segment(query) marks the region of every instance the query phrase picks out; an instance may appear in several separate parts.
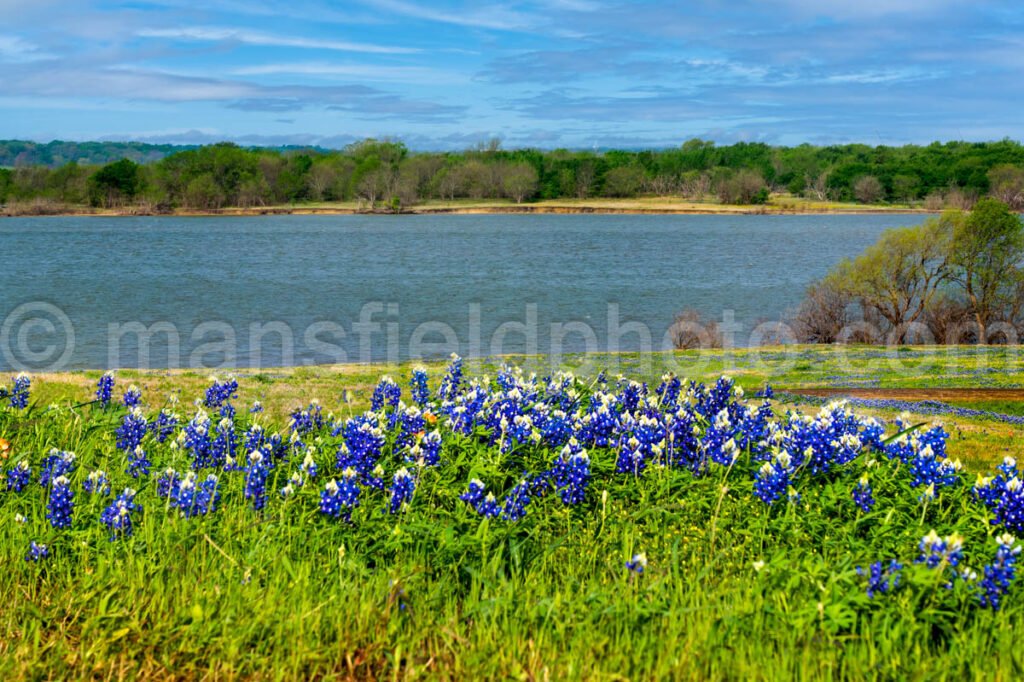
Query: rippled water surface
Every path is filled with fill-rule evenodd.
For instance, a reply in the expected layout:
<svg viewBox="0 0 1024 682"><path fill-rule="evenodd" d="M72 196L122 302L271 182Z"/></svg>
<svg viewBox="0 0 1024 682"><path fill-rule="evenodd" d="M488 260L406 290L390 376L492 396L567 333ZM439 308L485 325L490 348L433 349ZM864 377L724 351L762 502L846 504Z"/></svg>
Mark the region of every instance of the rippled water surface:
<svg viewBox="0 0 1024 682"><path fill-rule="evenodd" d="M691 306L718 320L730 310L741 327L736 339L742 344L757 319L776 318L800 301L804 287L844 257L856 255L887 227L920 223L922 216L701 216L519 215L515 216L288 216L249 218L21 218L0 220L0 246L6 258L0 312L4 319L0 366L26 368L194 365L274 365L446 354L456 349L463 354L515 353L552 350L552 323L583 322L594 338L579 324L554 330L564 352L609 347L610 313L613 345L616 308L619 324L643 322L658 347L676 312ZM148 326L161 322L173 332L153 335L148 353L125 325L135 322ZM641 333L621 333L618 348L632 351L643 343ZM63 332L73 328L73 344Z"/></svg>

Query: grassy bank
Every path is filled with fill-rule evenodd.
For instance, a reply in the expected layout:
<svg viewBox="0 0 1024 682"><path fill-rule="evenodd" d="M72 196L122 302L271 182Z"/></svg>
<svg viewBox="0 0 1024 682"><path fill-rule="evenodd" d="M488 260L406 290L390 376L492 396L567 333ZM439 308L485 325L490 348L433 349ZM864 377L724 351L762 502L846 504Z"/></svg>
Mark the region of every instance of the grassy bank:
<svg viewBox="0 0 1024 682"><path fill-rule="evenodd" d="M238 372L237 387L192 371L120 371L108 407L92 401L100 372L35 375L25 409L4 401L0 417L5 472L26 460L32 471L25 489L0 491L0 673L7 679L122 677L287 679L334 676L353 679L780 679L892 678L1012 679L1024 664L1016 634L1024 625L1024 599L1016 582L995 590L983 568L999 564L999 533L1019 531L1012 520L974 499L975 472L990 470L1020 445L1021 428L1003 418L1021 414L1024 362L1014 348L801 348L565 357L561 364L579 377L533 382L528 373L552 374L548 358L516 357L467 361L458 374L441 362L427 365L428 395L415 393L412 365L289 368ZM788 410L819 414L814 395L785 394L786 390L843 390L902 395L919 412L897 425L900 407L830 408L813 420L791 420ZM216 503L190 495L189 470L199 483L216 473ZM157 426L139 432L137 418L154 424L162 408L181 417L161 441ZM946 391L945 433L934 428L930 391ZM118 400L132 383L141 389L142 411L132 414ZM709 383L705 391L660 379L667 370ZM111 491L88 492L90 473L103 469ZM495 495L494 515L470 482L476 478ZM47 546L46 555L26 560L31 541ZM970 405L994 414L962 416L954 408ZM754 397L767 382L776 386L775 400ZM76 452L75 458L46 459L50 448ZM60 474L65 474L74 510L67 512ZM648 382L648 388L615 380L617 374ZM933 465L962 458L964 471ZM921 542L932 530L950 543ZM501 372L504 363L519 364L525 372ZM869 418L885 419L884 434Z"/></svg>
<svg viewBox="0 0 1024 682"><path fill-rule="evenodd" d="M671 197L654 197L630 199L595 198L580 200L564 199L517 203L506 200L484 200L430 201L403 208L402 214L722 214L726 215L771 214L843 214L928 213L920 205L898 204L865 204L809 200L804 198L778 195L762 205L743 205L723 204L716 201L688 201ZM374 208L359 202L317 202L247 207L230 207L206 210L180 208L158 213L153 207L133 206L116 209L98 209L87 206L31 202L22 204L10 204L0 209L0 215L15 216L48 215L84 215L107 216L146 215L210 216L302 215L395 214L387 208Z"/></svg>

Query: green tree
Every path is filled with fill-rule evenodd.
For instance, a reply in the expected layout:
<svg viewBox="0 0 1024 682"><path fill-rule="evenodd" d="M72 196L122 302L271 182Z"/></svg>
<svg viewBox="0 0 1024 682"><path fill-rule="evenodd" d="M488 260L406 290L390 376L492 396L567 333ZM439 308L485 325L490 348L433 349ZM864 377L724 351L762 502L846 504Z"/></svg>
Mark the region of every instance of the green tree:
<svg viewBox="0 0 1024 682"><path fill-rule="evenodd" d="M92 205L108 207L122 204L133 199L142 188L140 168L138 164L128 159L122 159L118 161L108 164L95 173L90 179L89 186L89 197Z"/></svg>
<svg viewBox="0 0 1024 682"><path fill-rule="evenodd" d="M503 189L506 196L515 200L518 205L525 199L532 197L537 192L538 184L538 174L532 165L525 163L517 163L506 169L503 176Z"/></svg>
<svg viewBox="0 0 1024 682"><path fill-rule="evenodd" d="M834 270L836 286L885 319L891 327L892 338L895 343L905 343L909 325L918 321L942 283L949 276L948 263L949 243L954 224L946 218L929 219L923 226L887 230L879 240L854 259L844 261Z"/></svg>
<svg viewBox="0 0 1024 682"><path fill-rule="evenodd" d="M642 187L645 175L643 169L638 166L621 166L610 169L605 175L603 188L605 196L629 198L637 195Z"/></svg>
<svg viewBox="0 0 1024 682"><path fill-rule="evenodd" d="M970 304L977 327L979 342L986 343L988 328L1013 301L1019 269L1024 259L1024 228L1019 217L1004 203L992 198L981 198L967 216L959 213L949 214L954 227L950 248L950 262L952 266L952 278L962 286Z"/></svg>

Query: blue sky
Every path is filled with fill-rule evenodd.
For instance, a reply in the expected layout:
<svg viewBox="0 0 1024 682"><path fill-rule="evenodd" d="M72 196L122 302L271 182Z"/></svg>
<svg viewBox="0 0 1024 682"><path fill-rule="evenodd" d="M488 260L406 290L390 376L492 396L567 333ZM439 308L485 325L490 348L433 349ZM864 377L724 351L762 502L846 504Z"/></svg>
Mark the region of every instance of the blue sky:
<svg viewBox="0 0 1024 682"><path fill-rule="evenodd" d="M28 139L107 139L189 143L230 139L245 144L318 144L337 147L365 137L399 137L416 149L460 149L497 136L506 147L663 147L697 136L717 141L758 140L781 144L855 142L895 144L957 139L1024 139L1024 1L966 2L955 0L810 0L673 2L569 0L491 3L414 0L355 0L348 2L233 0L156 0L79 2L0 0L0 137Z"/></svg>

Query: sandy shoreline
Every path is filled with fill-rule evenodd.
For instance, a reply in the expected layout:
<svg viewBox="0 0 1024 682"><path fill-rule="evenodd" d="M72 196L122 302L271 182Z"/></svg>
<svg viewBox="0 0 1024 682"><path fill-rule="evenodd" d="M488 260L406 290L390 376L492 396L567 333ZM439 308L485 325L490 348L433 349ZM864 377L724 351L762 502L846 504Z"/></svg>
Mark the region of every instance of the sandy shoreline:
<svg viewBox="0 0 1024 682"><path fill-rule="evenodd" d="M72 209L38 213L0 211L0 217L137 217L141 216L192 217L245 217L287 215L486 215L552 214L661 215L875 215L929 214L934 212L922 208L828 207L760 206L686 205L590 205L524 204L520 205L468 206L422 206L403 209L400 213L379 209L371 210L347 206L284 206L240 208L236 207L205 210L178 209L167 212L148 212L135 209L113 210Z"/></svg>

